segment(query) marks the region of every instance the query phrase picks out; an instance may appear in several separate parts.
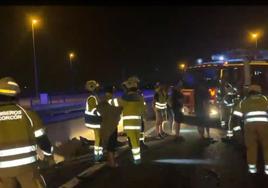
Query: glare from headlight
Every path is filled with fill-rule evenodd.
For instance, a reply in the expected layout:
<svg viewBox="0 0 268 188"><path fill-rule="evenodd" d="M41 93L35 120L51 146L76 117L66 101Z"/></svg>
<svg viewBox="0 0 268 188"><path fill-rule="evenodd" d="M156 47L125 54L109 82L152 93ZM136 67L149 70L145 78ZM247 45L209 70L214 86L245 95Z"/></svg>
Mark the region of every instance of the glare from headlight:
<svg viewBox="0 0 268 188"><path fill-rule="evenodd" d="M210 114L209 112L210 116L214 116L218 115L218 111L215 109L210 109Z"/></svg>

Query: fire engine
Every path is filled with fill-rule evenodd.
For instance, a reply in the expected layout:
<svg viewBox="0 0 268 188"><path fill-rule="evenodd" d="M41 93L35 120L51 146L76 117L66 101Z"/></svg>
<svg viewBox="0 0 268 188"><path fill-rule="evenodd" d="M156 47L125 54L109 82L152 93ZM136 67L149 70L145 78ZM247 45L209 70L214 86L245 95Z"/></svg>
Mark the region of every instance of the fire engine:
<svg viewBox="0 0 268 188"><path fill-rule="evenodd" d="M194 96L195 88L200 82L202 78L205 81L208 93L210 97L208 112L207 112L211 125L215 125L218 126L222 124L228 124L228 117L224 117L224 116L229 105L225 103L224 97L230 92L226 90L226 86L230 87L235 92L236 96L234 100L238 101L244 97L246 93L248 85L251 84L257 84L261 86L264 94L268 95L268 59L262 58L253 58L251 59L243 57L244 58L222 58L222 56L218 59L213 61L201 63L199 60L199 63L195 65L187 67L183 74L184 88L182 91L185 97L185 108L184 106L185 115L191 117L195 117L195 111L194 109L195 105Z"/></svg>

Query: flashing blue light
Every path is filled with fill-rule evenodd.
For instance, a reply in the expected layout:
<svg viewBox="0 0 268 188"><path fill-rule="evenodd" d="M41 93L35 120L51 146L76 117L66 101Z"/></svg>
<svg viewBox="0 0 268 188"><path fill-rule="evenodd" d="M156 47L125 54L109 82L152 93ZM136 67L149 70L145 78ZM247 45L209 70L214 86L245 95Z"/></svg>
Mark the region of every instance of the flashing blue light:
<svg viewBox="0 0 268 188"><path fill-rule="evenodd" d="M224 61L225 57L223 56L219 56L219 60L222 61Z"/></svg>
<svg viewBox="0 0 268 188"><path fill-rule="evenodd" d="M200 57L198 60L197 58L197 63L200 64L202 64L203 61Z"/></svg>

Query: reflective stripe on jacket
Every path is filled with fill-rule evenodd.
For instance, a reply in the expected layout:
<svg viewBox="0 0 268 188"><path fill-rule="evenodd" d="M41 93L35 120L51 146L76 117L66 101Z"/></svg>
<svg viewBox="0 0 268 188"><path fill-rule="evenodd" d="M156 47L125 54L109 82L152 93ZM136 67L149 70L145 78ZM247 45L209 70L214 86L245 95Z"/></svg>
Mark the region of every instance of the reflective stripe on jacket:
<svg viewBox="0 0 268 188"><path fill-rule="evenodd" d="M27 111L19 105L13 104L8 104L4 105L0 105L0 169L5 168L17 167L34 163L37 159L36 154L37 156L36 149L37 151L36 139L37 139L45 134L45 130L42 124L40 119L36 113L31 111Z"/></svg>
<svg viewBox="0 0 268 188"><path fill-rule="evenodd" d="M97 129L101 128L101 122L102 120L101 115L97 110L96 108L99 102L97 97L93 95L89 96L86 102L85 119L85 126L92 129Z"/></svg>
<svg viewBox="0 0 268 188"><path fill-rule="evenodd" d="M259 122L263 122L268 123L268 112L267 114L268 106L268 101L266 96L259 94L257 95L253 95L246 98L241 101L240 102L235 108L233 114L234 115L243 118L245 124L254 124Z"/></svg>

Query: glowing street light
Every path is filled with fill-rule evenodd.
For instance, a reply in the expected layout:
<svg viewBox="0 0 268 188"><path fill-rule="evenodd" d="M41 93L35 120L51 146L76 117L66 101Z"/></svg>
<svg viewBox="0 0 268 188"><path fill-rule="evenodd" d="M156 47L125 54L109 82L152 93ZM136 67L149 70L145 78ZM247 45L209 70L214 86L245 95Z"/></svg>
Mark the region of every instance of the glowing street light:
<svg viewBox="0 0 268 188"><path fill-rule="evenodd" d="M36 19L32 19L31 22L32 30L32 34L33 50L33 57L34 65L35 81L35 94L37 98L39 95L39 84L38 69L36 58L35 40L35 26L38 22L38 20Z"/></svg>
<svg viewBox="0 0 268 188"><path fill-rule="evenodd" d="M179 65L178 63L178 68L183 71L186 67L186 64L184 63L180 63Z"/></svg>
<svg viewBox="0 0 268 188"><path fill-rule="evenodd" d="M258 33L251 33L252 40L253 38L255 41L256 49L257 47L259 35Z"/></svg>

